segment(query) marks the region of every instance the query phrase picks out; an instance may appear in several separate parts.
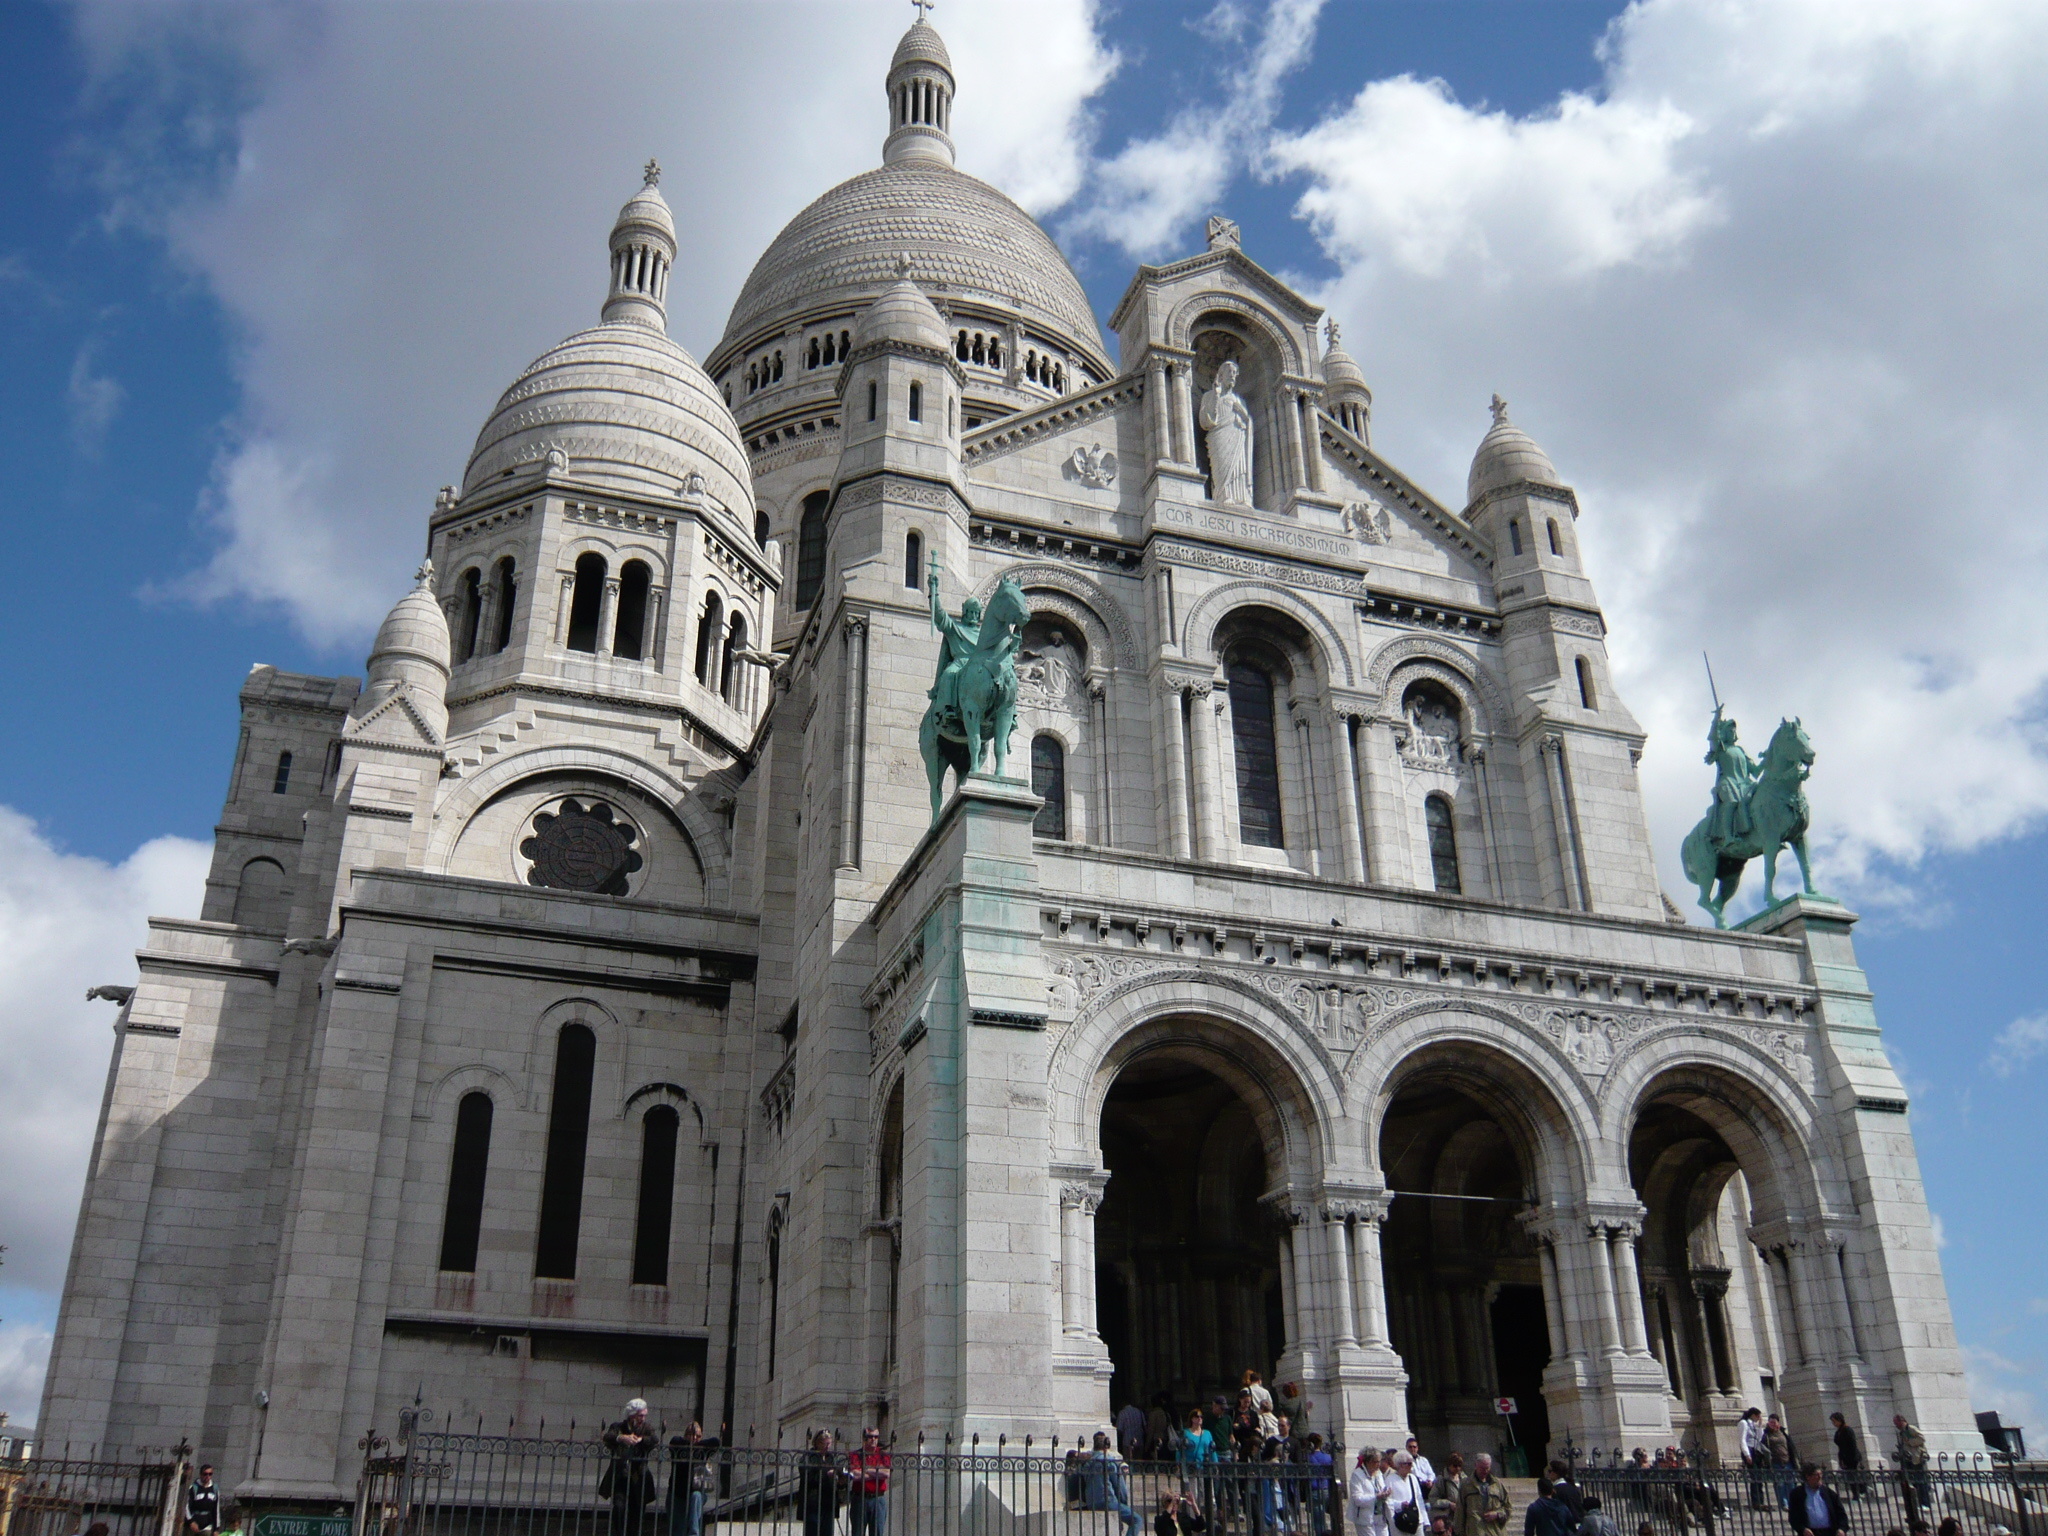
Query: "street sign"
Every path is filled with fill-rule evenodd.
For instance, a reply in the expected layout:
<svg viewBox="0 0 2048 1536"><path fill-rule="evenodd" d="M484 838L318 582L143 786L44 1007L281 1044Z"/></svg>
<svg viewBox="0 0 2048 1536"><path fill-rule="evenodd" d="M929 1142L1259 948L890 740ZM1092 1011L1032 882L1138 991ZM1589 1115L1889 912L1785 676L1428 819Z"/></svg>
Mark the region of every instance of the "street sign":
<svg viewBox="0 0 2048 1536"><path fill-rule="evenodd" d="M1503 1397L1495 1399L1495 1409L1498 1414L1504 1416L1512 1416L1518 1412L1517 1401L1511 1397ZM287 1533L278 1533L278 1536L287 1536ZM263 1532L258 1535L263 1536Z"/></svg>
<svg viewBox="0 0 2048 1536"><path fill-rule="evenodd" d="M352 1521L350 1515L301 1515L278 1512L270 1512L257 1515L253 1522L253 1536L350 1536Z"/></svg>

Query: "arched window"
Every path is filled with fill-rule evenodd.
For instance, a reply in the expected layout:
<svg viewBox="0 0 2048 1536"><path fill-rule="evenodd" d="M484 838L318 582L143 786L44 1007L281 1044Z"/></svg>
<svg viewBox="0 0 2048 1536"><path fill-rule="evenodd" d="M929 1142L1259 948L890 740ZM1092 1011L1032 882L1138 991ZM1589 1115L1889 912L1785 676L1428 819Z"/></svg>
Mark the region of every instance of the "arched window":
<svg viewBox="0 0 2048 1536"><path fill-rule="evenodd" d="M1050 734L1039 734L1031 741L1031 792L1042 799L1043 804L1034 817L1033 832L1036 836L1063 840L1067 835L1066 798L1063 746Z"/></svg>
<svg viewBox="0 0 2048 1536"><path fill-rule="evenodd" d="M1523 548L1521 532L1518 521L1510 519L1508 526L1512 554L1518 556L1523 553Z"/></svg>
<svg viewBox="0 0 2048 1536"><path fill-rule="evenodd" d="M1248 846L1284 848L1275 717L1275 687L1270 672L1244 661L1234 661L1227 668L1230 706L1240 809L1240 840ZM1207 707L1198 699L1196 707Z"/></svg>
<svg viewBox="0 0 2048 1536"><path fill-rule="evenodd" d="M867 387L867 421L872 422L877 419L878 399L878 382L870 380Z"/></svg>
<svg viewBox="0 0 2048 1536"><path fill-rule="evenodd" d="M281 795L288 792L293 762L293 754L288 750L280 752L278 757L273 782L273 793Z"/></svg>
<svg viewBox="0 0 2048 1536"><path fill-rule="evenodd" d="M707 593L697 632L693 669L698 683L709 685L714 671L718 641L723 621L723 605L718 593Z"/></svg>
<svg viewBox="0 0 2048 1536"><path fill-rule="evenodd" d="M1001 368L1003 364L1003 352L1000 338L990 338L988 350L988 365L992 368Z"/></svg>
<svg viewBox="0 0 2048 1536"><path fill-rule="evenodd" d="M812 606L822 585L825 573L828 491L819 490L804 498L799 527L796 573L795 605L798 610L806 610Z"/></svg>
<svg viewBox="0 0 2048 1536"><path fill-rule="evenodd" d="M729 632L721 663L719 686L720 696L729 703L737 703L738 668L747 665L737 659L737 652L748 648L748 627L745 614L735 609L731 617Z"/></svg>
<svg viewBox="0 0 2048 1536"><path fill-rule="evenodd" d="M459 1101L447 1192L439 1264L441 1271L474 1273L477 1263L494 1105L489 1095L479 1091L466 1094Z"/></svg>
<svg viewBox="0 0 2048 1536"><path fill-rule="evenodd" d="M772 379L778 383L783 377L784 360L782 351L778 350L773 354L772 369Z"/></svg>
<svg viewBox="0 0 2048 1536"><path fill-rule="evenodd" d="M1561 546L1560 534L1558 522L1553 518L1548 520L1548 540L1551 554L1562 557L1563 552Z"/></svg>
<svg viewBox="0 0 2048 1536"><path fill-rule="evenodd" d="M1432 794L1425 801L1424 807L1434 888L1440 893L1461 894L1462 889L1451 801L1441 794Z"/></svg>
<svg viewBox="0 0 2048 1536"><path fill-rule="evenodd" d="M548 1129L534 1271L537 1278L575 1278L583 1181L594 1070L596 1036L586 1025L568 1024L560 1030Z"/></svg>
<svg viewBox="0 0 2048 1536"><path fill-rule="evenodd" d="M632 1284L664 1286L668 1283L669 1250L680 1115L672 1105L660 1104L648 1110L643 1119L642 1156L639 1183Z"/></svg>
<svg viewBox="0 0 2048 1536"><path fill-rule="evenodd" d="M779 1297L783 1231L785 1223L783 1212L779 1206L771 1214L768 1225L767 1262L769 1292L767 1326L767 1378L772 1381L776 1375L779 1322Z"/></svg>
<svg viewBox="0 0 2048 1536"><path fill-rule="evenodd" d="M460 583L460 603L457 630L454 640L454 655L457 662L467 661L476 655L482 596L480 571L473 567L463 573Z"/></svg>
<svg viewBox="0 0 2048 1536"><path fill-rule="evenodd" d="M970 358L970 351L969 332L962 330L956 335L956 360L966 363Z"/></svg>
<svg viewBox="0 0 2048 1536"><path fill-rule="evenodd" d="M806 368L814 369L821 365L821 351L819 339L813 336L809 343L806 355Z"/></svg>
<svg viewBox="0 0 2048 1536"><path fill-rule="evenodd" d="M513 631L514 612L517 595L516 566L514 559L508 556L498 562L495 575L496 597L495 621L496 631L492 641L493 653L501 652L509 645Z"/></svg>
<svg viewBox="0 0 2048 1536"><path fill-rule="evenodd" d="M248 861L241 870L231 916L232 923L264 932L283 932L289 917L290 899L285 868L277 860L259 857Z"/></svg>
<svg viewBox="0 0 2048 1536"><path fill-rule="evenodd" d="M1027 350L1027 359L1025 367L1025 376L1032 382L1036 384L1039 380L1039 367L1038 356L1035 349Z"/></svg>
<svg viewBox="0 0 2048 1536"><path fill-rule="evenodd" d="M612 651L616 657L632 660L644 659L646 630L651 584L651 569L644 561L630 560L622 567Z"/></svg>
<svg viewBox="0 0 2048 1536"><path fill-rule="evenodd" d="M566 645L570 649L588 652L596 652L604 584L607 574L607 564L603 556L594 552L586 552L576 562Z"/></svg>
<svg viewBox="0 0 2048 1536"><path fill-rule="evenodd" d="M912 422L921 422L922 389L920 383L914 381L909 384L908 419Z"/></svg>
<svg viewBox="0 0 2048 1536"><path fill-rule="evenodd" d="M771 520L767 511L757 511L754 526L754 532L757 546L765 549L771 533Z"/></svg>
<svg viewBox="0 0 2048 1536"><path fill-rule="evenodd" d="M956 406L954 400L949 396L947 402L947 428L949 436L953 435L957 430L956 421Z"/></svg>
<svg viewBox="0 0 2048 1536"><path fill-rule="evenodd" d="M906 533L905 550L904 585L911 590L921 590L923 583L923 540L920 532L914 530Z"/></svg>
<svg viewBox="0 0 2048 1536"><path fill-rule="evenodd" d="M838 344L838 358L843 361L847 357L850 345L850 331L843 330L839 333Z"/></svg>
<svg viewBox="0 0 2048 1536"><path fill-rule="evenodd" d="M1597 697L1591 665L1586 657L1580 656L1575 659L1575 667L1582 706L1590 711L1598 708Z"/></svg>

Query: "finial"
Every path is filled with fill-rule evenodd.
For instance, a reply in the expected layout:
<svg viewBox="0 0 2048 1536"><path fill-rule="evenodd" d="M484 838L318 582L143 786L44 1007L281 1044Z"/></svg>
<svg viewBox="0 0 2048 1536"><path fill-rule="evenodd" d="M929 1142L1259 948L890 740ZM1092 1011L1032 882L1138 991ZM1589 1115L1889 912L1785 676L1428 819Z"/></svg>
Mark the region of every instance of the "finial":
<svg viewBox="0 0 2048 1536"><path fill-rule="evenodd" d="M1207 247L1212 250L1224 248L1236 249L1241 247L1241 232L1238 224L1226 216L1217 213L1208 219L1206 227Z"/></svg>
<svg viewBox="0 0 2048 1536"><path fill-rule="evenodd" d="M651 157L643 169L643 185L649 187L658 187L661 175L661 168L657 160Z"/></svg>
<svg viewBox="0 0 2048 1536"><path fill-rule="evenodd" d="M1334 318L1329 318L1326 323L1327 347L1334 350L1338 347L1340 339L1340 327Z"/></svg>
<svg viewBox="0 0 2048 1536"><path fill-rule="evenodd" d="M927 20L927 14L930 10L935 8L936 0L912 0L912 4L919 14L918 19L919 24L925 24Z"/></svg>
<svg viewBox="0 0 2048 1536"><path fill-rule="evenodd" d="M911 279L912 267L911 259L907 253L899 253L894 268L897 278L901 281L907 281Z"/></svg>
<svg viewBox="0 0 2048 1536"><path fill-rule="evenodd" d="M434 575L434 569L431 559L423 559L415 574L417 587L424 589L431 588Z"/></svg>
<svg viewBox="0 0 2048 1536"><path fill-rule="evenodd" d="M1492 397L1490 407L1494 424L1499 425L1506 422L1508 405L1505 399L1496 392Z"/></svg>

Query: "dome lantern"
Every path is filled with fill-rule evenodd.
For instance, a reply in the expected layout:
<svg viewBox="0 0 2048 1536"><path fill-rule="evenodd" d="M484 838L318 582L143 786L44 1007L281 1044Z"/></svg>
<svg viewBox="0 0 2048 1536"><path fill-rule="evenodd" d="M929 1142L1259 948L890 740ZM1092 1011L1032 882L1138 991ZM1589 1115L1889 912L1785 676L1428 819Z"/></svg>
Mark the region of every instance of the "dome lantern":
<svg viewBox="0 0 2048 1536"><path fill-rule="evenodd" d="M1325 389L1325 409L1346 431L1370 447L1369 429L1372 394L1357 363L1341 346L1339 325L1333 318L1327 324L1327 348L1321 361Z"/></svg>
<svg viewBox="0 0 2048 1536"><path fill-rule="evenodd" d="M604 322L633 321L665 330L665 298L668 278L678 248L672 214L658 188L661 171L658 162L650 158L644 169L644 186L622 208L610 236L611 272L608 296L602 312Z"/></svg>
<svg viewBox="0 0 2048 1536"><path fill-rule="evenodd" d="M898 43L885 81L890 104L890 129L883 146L884 164L892 165L915 160L935 161L949 167L955 164L955 148L949 134L955 82L947 50L939 34L924 17L925 5L919 4L920 15Z"/></svg>

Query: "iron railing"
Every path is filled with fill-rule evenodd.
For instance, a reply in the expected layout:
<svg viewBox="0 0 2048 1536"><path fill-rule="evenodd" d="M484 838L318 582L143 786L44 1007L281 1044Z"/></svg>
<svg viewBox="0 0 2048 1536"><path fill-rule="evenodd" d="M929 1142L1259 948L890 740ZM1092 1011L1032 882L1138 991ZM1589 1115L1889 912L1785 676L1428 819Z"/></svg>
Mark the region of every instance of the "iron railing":
<svg viewBox="0 0 2048 1536"><path fill-rule="evenodd" d="M184 1486L190 1475L189 1445L145 1450L124 1456L93 1451L79 1457L65 1452L0 1463L0 1536L76 1536L103 1522L110 1536L174 1536Z"/></svg>
<svg viewBox="0 0 2048 1536"><path fill-rule="evenodd" d="M1885 1536L1892 1531L1910 1533L1917 1519L1938 1532L1952 1518L1963 1536L2048 1536L2048 1464L2016 1462L1989 1453L1972 1458L1939 1457L1926 1468L1909 1472L1879 1461L1860 1471L1827 1470L1823 1480L1839 1494L1852 1536ZM1580 1464L1574 1476L1584 1493L1600 1495L1603 1507L1626 1536L1634 1536L1644 1524L1658 1536L1789 1536L1788 1500L1804 1496L1797 1468L1641 1467Z"/></svg>
<svg viewBox="0 0 2048 1536"><path fill-rule="evenodd" d="M640 1462L617 1459L597 1440L421 1433L398 1455L376 1458L360 1501L356 1536L692 1536L715 1529L816 1536L1121 1536L1122 1506L1141 1530L1151 1531L1163 1498L1191 1497L1214 1532L1253 1536L1343 1536L1342 1473L1333 1467L1284 1462L1220 1461L1201 1465L1092 1459L1084 1448L1040 1443L891 1448L885 1470L856 1453L658 1445Z"/></svg>

